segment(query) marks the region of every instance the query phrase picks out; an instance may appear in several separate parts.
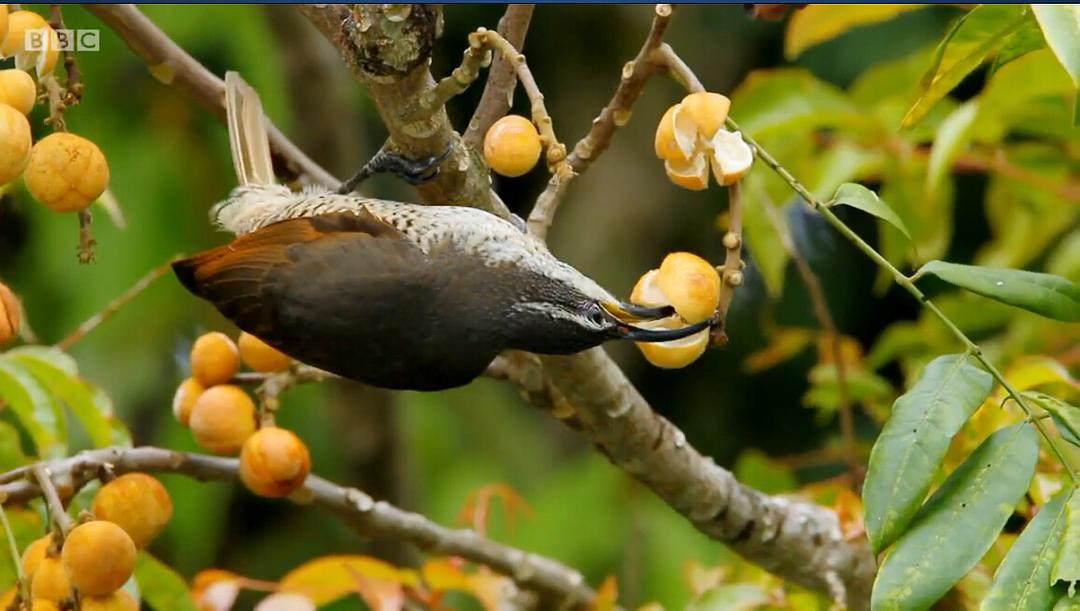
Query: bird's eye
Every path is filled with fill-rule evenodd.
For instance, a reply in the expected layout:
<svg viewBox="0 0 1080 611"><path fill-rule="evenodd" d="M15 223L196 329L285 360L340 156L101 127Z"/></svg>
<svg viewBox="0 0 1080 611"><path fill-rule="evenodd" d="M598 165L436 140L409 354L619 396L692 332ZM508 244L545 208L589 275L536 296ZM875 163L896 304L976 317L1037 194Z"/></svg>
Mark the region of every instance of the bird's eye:
<svg viewBox="0 0 1080 611"><path fill-rule="evenodd" d="M595 303L590 305L590 306L586 312L586 316L589 322L599 327L603 326L606 320L606 319L600 305Z"/></svg>

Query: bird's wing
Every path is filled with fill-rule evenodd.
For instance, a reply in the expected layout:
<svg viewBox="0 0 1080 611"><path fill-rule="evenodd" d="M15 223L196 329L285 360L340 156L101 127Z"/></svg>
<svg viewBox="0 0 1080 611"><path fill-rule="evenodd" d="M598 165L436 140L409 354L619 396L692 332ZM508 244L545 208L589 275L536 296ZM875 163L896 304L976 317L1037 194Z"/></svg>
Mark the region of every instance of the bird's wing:
<svg viewBox="0 0 1080 611"><path fill-rule="evenodd" d="M363 209L358 213L338 213L281 221L240 237L232 242L174 263L173 268L182 284L194 294L213 303L223 314L242 328L268 340L273 337L274 297L296 290L297 285L306 284L315 292L324 280L323 274L350 273L340 268L347 265L369 270L376 265L389 268L381 271L392 273L408 266L419 267L426 261L426 255L399 231ZM369 274L382 273L377 268Z"/></svg>

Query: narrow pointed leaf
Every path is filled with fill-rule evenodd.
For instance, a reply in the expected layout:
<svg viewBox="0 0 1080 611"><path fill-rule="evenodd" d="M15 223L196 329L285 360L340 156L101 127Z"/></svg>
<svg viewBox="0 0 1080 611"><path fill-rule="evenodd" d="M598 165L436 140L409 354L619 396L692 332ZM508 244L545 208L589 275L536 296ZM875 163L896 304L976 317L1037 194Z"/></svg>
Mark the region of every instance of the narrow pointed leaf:
<svg viewBox="0 0 1080 611"><path fill-rule="evenodd" d="M990 69L991 75L1009 63L1035 50L1046 48L1046 42L1036 19L1032 15L1025 19L1023 25L1013 34L1006 39L1001 48L995 56Z"/></svg>
<svg viewBox="0 0 1080 611"><path fill-rule="evenodd" d="M864 515L868 535L873 549L880 551L897 539L915 515L940 467L952 438L989 394L993 384L991 375L977 367L968 355L945 355L928 364L922 376L909 391L896 400L889 418L871 452L863 491Z"/></svg>
<svg viewBox="0 0 1080 611"><path fill-rule="evenodd" d="M1080 7L1074 4L1033 4L1031 7L1042 31L1048 45L1069 73L1076 88L1080 89ZM1080 96L1079 94L1074 106L1074 125L1080 120Z"/></svg>
<svg viewBox="0 0 1080 611"><path fill-rule="evenodd" d="M66 454L66 425L62 408L56 400L48 391L26 368L16 361L5 356L0 356L0 395L9 405L34 442L37 454L43 458L57 458Z"/></svg>
<svg viewBox="0 0 1080 611"><path fill-rule="evenodd" d="M1031 400L1044 410L1050 414L1062 437L1071 443L1080 446L1080 409L1052 396L1042 393L1029 391L1021 393L1025 398Z"/></svg>
<svg viewBox="0 0 1080 611"><path fill-rule="evenodd" d="M968 144L979 108L978 101L973 100L962 104L942 121L936 132L927 167L926 184L926 196L932 200L938 196L943 184L949 177L954 160Z"/></svg>
<svg viewBox="0 0 1080 611"><path fill-rule="evenodd" d="M884 202L872 191L861 185L854 183L844 183L837 190L829 206L847 205L861 210L888 222L899 230L910 240L911 235L901 218Z"/></svg>
<svg viewBox="0 0 1080 611"><path fill-rule="evenodd" d="M70 376L78 376L78 370L77 363L73 357L59 349L51 346L35 345L26 345L7 350L5 354L12 357L26 357L46 362Z"/></svg>
<svg viewBox="0 0 1080 611"><path fill-rule="evenodd" d="M838 5L812 4L793 14L787 26L785 34L785 56L789 59L794 59L806 49L836 37L853 28L886 21L903 12L924 7L924 5L886 4Z"/></svg>
<svg viewBox="0 0 1080 611"><path fill-rule="evenodd" d="M880 611L928 609L977 563L992 545L1027 488L1034 471L1038 454L1038 435L1030 424L1023 422L998 430L982 443L946 480L919 512L908 531L898 540L882 562L874 584L871 607Z"/></svg>
<svg viewBox="0 0 1080 611"><path fill-rule="evenodd" d="M930 68L923 78L921 93L902 120L902 127L910 127L920 120L944 97L987 58L990 54L1023 25L1027 16L1025 7L1014 5L998 5L988 4L977 6L958 20L940 44L936 52Z"/></svg>
<svg viewBox="0 0 1080 611"><path fill-rule="evenodd" d="M993 584L981 604L980 611L1050 610L1060 595L1059 589L1053 588L1050 581L1051 570L1058 555L1060 540L1065 527L1066 508L1069 492L1064 490L1040 508L1038 513L1024 529L995 573Z"/></svg>
<svg viewBox="0 0 1080 611"><path fill-rule="evenodd" d="M949 283L980 295L1054 319L1069 322L1080 322L1080 285L1059 276L1029 271L964 265L935 260L927 263L915 275L916 279L927 274L936 276Z"/></svg>
<svg viewBox="0 0 1080 611"><path fill-rule="evenodd" d="M112 426L109 421L111 414L111 404L98 402L94 399L101 396L91 384L76 377L71 368L66 366L64 357L69 358L66 354L51 348L44 348L45 351L35 352L22 351L12 357L33 374L40 382L69 407L82 424L96 447L105 447L111 445L113 440Z"/></svg>
<svg viewBox="0 0 1080 611"><path fill-rule="evenodd" d="M171 568L158 560L148 553L144 551L139 553L134 572L134 576L144 602L148 604L150 608L162 610L166 609L178 611L196 611L197 608L184 579Z"/></svg>
<svg viewBox="0 0 1080 611"><path fill-rule="evenodd" d="M1064 534L1060 543L1060 549L1051 576L1051 583L1065 582L1068 588L1068 596L1077 597L1076 587L1080 582L1080 488L1073 486L1066 508Z"/></svg>

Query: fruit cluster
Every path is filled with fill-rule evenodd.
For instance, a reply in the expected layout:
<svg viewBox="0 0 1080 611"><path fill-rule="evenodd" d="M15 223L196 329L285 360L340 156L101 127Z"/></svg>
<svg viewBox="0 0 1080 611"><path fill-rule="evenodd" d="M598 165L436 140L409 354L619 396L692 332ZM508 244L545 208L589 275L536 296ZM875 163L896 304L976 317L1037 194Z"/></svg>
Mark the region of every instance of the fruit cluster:
<svg viewBox="0 0 1080 611"><path fill-rule="evenodd" d="M665 170L670 180L675 184L691 190L702 190L708 186L710 170L718 184L724 186L734 184L750 170L754 157L752 150L739 133L724 129L731 101L723 95L707 92L697 92L688 95L679 103L669 108L659 122L655 137L655 154L665 162Z"/></svg>
<svg viewBox="0 0 1080 611"><path fill-rule="evenodd" d="M269 373L280 372L289 368L291 361L289 357L251 334L242 333L237 343L221 332L210 332L199 337L193 345L190 356L192 376L181 383L174 396L173 411L179 422L191 429L197 444L214 453L224 455L240 454L240 478L253 493L269 497L285 497L303 484L310 471L310 454L302 440L292 432L275 426L258 427L257 409L253 400L240 386L230 383L239 371L242 362L256 372Z"/></svg>
<svg viewBox="0 0 1080 611"><path fill-rule="evenodd" d="M50 77L59 57L59 36L41 16L32 11L20 10L8 13L7 5L0 5L0 58L15 57L15 69L0 70L0 185L7 184L22 175L28 190L35 198L54 211L72 212L84 209L104 193L109 181L109 169L102 151L91 140L66 132L56 132L33 143L28 116L37 100L38 88L28 71L34 70L39 81ZM40 45L27 45L28 35L33 35L36 30L48 44Z"/></svg>
<svg viewBox="0 0 1080 611"><path fill-rule="evenodd" d="M54 534L45 535L28 545L21 555L22 572L28 582L33 611L48 611L69 608L76 591L83 611L136 611L139 605L129 593L121 588L131 578L136 562L137 550L146 546L162 532L172 515L173 505L168 493L157 479L142 473L128 473L106 483L95 495L92 506L93 519L75 526L61 542Z"/></svg>
<svg viewBox="0 0 1080 611"><path fill-rule="evenodd" d="M716 268L699 256L685 252L675 252L666 256L658 269L651 270L639 278L629 299L635 304L651 307L672 306L676 312L673 316L656 321L641 323L642 327L673 329L708 320L714 315L719 304L721 280ZM664 368L681 368L691 363L702 355L709 343L709 329L704 330L682 339L658 343L637 343L638 347L649 362L656 366Z"/></svg>

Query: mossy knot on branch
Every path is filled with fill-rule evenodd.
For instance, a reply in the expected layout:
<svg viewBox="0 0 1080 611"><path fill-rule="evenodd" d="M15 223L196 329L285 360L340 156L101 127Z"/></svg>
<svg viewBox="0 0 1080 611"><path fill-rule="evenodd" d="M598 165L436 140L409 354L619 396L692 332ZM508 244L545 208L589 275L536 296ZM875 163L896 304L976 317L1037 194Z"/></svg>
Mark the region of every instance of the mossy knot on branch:
<svg viewBox="0 0 1080 611"><path fill-rule="evenodd" d="M439 10L432 5L418 4L405 5L397 4L356 4L341 25L342 36L355 50L354 59L362 70L374 76L404 76L429 60L441 18Z"/></svg>

